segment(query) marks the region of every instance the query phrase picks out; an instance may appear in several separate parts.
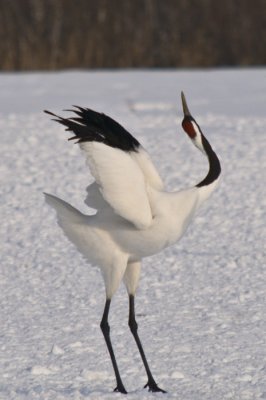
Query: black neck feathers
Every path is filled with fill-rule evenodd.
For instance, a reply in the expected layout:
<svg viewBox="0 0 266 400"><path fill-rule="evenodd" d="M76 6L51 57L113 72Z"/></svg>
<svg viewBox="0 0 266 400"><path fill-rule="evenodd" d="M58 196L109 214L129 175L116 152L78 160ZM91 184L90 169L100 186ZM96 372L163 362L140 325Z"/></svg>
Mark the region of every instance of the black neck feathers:
<svg viewBox="0 0 266 400"><path fill-rule="evenodd" d="M209 162L209 169L208 173L204 179L198 184L197 183L196 187L201 187L206 186L214 182L219 176L221 172L221 167L220 162L216 154L213 150L210 144L203 134L202 135L202 144L207 155Z"/></svg>

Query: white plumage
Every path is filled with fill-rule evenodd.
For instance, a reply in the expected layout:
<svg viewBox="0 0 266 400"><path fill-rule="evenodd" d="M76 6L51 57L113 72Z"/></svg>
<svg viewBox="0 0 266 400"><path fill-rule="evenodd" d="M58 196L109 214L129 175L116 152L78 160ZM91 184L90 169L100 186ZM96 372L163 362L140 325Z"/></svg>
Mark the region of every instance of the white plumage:
<svg viewBox="0 0 266 400"><path fill-rule="evenodd" d="M147 191L147 180L139 164L137 157L132 157L131 154L120 149L111 147L102 143L96 142L85 142L80 145L81 149L85 152L88 165L92 174L99 186L102 196L113 209L113 211L133 224L139 229L144 229L150 226L152 219L152 214Z"/></svg>
<svg viewBox="0 0 266 400"><path fill-rule="evenodd" d="M58 223L66 235L89 262L100 267L106 288L106 305L101 326L104 334L115 372L117 383L117 390L126 393L118 370L109 335L108 315L111 299L123 278L129 295L130 303L130 313L129 324L141 354L148 377L147 385L151 391L163 391L156 384L152 376L137 333L134 309L134 298L139 279L141 259L156 253L180 239L199 207L210 195L216 187L220 173L219 160L188 110L185 98L182 93L184 114L183 127L196 146L209 158L209 172L205 179L195 187L171 193L163 191L163 183L147 152L133 137L118 124L106 116L78 107L78 118L65 119L57 116L57 120L75 133L95 181L87 189L87 196L85 203L96 210L95 215L84 215L67 203L54 196L46 194L46 200L57 212Z"/></svg>

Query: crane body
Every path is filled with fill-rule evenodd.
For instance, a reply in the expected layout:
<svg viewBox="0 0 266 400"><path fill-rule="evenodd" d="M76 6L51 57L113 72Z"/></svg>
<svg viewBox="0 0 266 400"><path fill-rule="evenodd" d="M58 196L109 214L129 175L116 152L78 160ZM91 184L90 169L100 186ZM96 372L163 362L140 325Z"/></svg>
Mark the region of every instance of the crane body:
<svg viewBox="0 0 266 400"><path fill-rule="evenodd" d="M157 253L178 241L183 235L201 204L209 197L216 187L219 180L221 170L218 158L189 111L184 94L182 92L182 101L184 114L183 127L195 146L207 156L209 163L209 172L201 182L193 187L170 193L164 190L163 183L148 154L135 138L115 121L103 114L79 107L74 112L79 116L67 119L46 111L76 135L69 140L76 139L84 153L95 182L88 186L85 203L96 211L94 215L85 215L66 202L50 194L45 194L47 203L56 210L58 223L68 238L91 264L99 266L105 283L106 301L101 326L111 358L117 382L116 391L126 393L118 368L112 347L108 322L108 317L111 300L123 279L126 286L129 298L129 325L139 350L148 378L147 388L151 391L165 392L156 383L152 375L138 335L135 317L134 299L139 280L142 259Z"/></svg>

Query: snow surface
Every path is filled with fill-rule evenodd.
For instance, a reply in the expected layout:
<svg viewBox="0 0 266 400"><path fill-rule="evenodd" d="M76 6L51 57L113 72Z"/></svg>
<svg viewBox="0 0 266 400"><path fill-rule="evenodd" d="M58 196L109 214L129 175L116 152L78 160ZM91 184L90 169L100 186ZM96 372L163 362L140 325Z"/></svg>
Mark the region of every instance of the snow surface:
<svg viewBox="0 0 266 400"><path fill-rule="evenodd" d="M42 191L46 191L62 197L84 212L85 187L92 180L78 147L65 140L69 136L59 125L52 122L41 110L48 109L57 112L76 104L102 111L115 118L137 137L150 153L169 189L174 190L197 183L207 171L206 159L192 145L182 130L180 91L184 89L191 111L221 158L223 173L221 185L198 215L185 236L178 244L153 257L144 260L140 285L135 302L140 335L155 378L168 394L152 394L143 389L146 377L137 349L127 325L128 304L125 288L121 288L114 298L110 315L111 333L119 367L130 399L147 399L156 398L185 400L266 399L265 289L266 233L266 69L245 70L79 72L0 74L1 186L1 232L0 387L0 399L111 399L124 398L122 394L112 393L115 383L111 362L99 327L105 298L100 272L86 263L56 225L54 212L44 202Z"/></svg>

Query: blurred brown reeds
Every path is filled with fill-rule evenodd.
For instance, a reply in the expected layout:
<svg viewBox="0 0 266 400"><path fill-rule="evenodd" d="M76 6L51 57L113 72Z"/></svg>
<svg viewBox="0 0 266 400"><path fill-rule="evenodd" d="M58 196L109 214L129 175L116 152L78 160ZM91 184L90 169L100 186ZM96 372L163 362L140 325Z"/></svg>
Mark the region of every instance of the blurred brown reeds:
<svg viewBox="0 0 266 400"><path fill-rule="evenodd" d="M76 68L179 67L201 67L262 65L266 63L266 0L112 0L0 0L0 70L24 70Z"/></svg>

